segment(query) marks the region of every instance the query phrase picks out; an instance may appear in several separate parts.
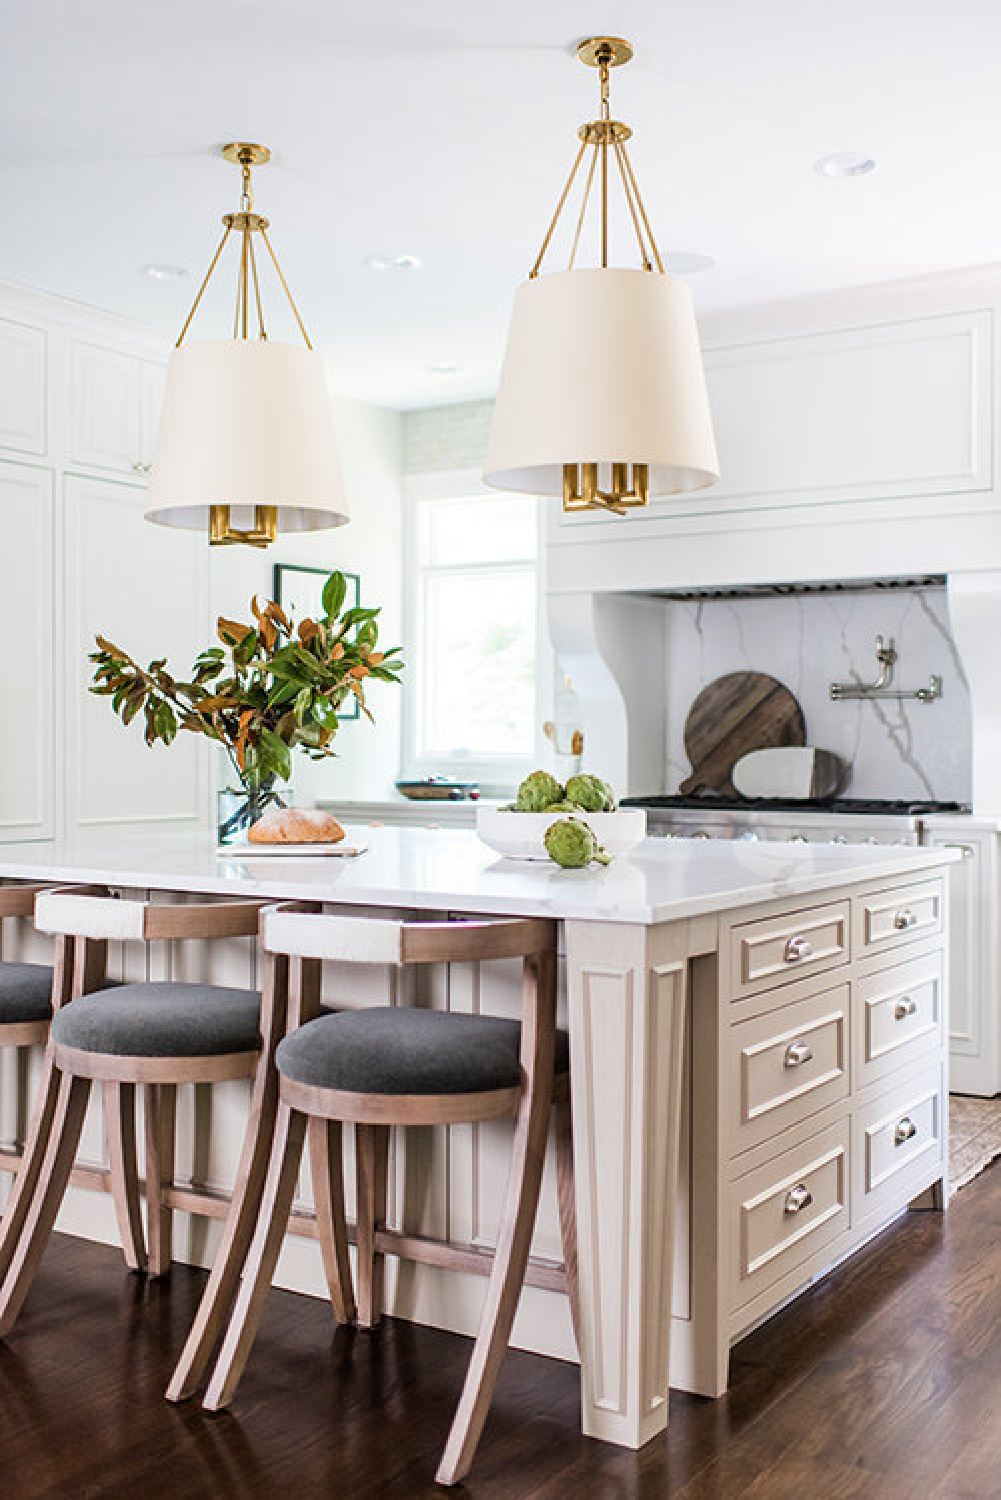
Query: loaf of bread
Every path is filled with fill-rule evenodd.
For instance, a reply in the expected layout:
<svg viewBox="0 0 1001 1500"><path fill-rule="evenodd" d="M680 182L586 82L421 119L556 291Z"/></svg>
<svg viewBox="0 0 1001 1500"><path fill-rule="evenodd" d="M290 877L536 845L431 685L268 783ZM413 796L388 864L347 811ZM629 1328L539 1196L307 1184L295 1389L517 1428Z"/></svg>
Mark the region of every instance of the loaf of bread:
<svg viewBox="0 0 1001 1500"><path fill-rule="evenodd" d="M270 844L287 843L336 843L344 838L344 829L329 813L316 809L300 809L289 807L269 809L247 832L249 842Z"/></svg>

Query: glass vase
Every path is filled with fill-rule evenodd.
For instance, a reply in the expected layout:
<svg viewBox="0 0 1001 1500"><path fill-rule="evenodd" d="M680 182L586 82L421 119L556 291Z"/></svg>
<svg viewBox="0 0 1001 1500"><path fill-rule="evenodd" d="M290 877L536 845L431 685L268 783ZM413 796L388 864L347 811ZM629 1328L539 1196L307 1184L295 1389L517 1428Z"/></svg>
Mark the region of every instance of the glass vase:
<svg viewBox="0 0 1001 1500"><path fill-rule="evenodd" d="M286 786L277 784L273 777L253 786L243 785L223 788L218 791L218 841L221 846L245 841L247 831L269 807L283 807L287 805L284 794L289 790Z"/></svg>

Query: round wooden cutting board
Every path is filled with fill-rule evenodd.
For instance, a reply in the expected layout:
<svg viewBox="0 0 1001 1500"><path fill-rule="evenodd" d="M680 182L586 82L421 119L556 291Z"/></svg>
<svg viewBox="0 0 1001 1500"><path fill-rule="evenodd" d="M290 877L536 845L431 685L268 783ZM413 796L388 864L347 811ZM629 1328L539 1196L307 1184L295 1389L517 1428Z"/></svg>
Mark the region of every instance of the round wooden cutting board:
<svg viewBox="0 0 1001 1500"><path fill-rule="evenodd" d="M693 771L678 787L680 794L689 794L704 788L725 795L737 795L730 776L735 763L749 751L778 746L804 746L806 739L804 715L794 695L779 680L762 673L747 671L727 674L712 681L697 696L689 709L684 728L684 743Z"/></svg>

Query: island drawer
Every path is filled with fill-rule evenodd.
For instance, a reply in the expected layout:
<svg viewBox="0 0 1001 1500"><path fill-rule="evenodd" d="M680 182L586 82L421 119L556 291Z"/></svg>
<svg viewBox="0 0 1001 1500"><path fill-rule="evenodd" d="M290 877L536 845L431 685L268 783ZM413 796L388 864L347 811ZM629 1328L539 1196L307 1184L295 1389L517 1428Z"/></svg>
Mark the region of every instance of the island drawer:
<svg viewBox="0 0 1001 1500"><path fill-rule="evenodd" d="M844 983L741 1022L732 1028L729 1039L729 1077L726 1092L730 1121L730 1150L737 1155L849 1094L850 1003L849 985Z"/></svg>
<svg viewBox="0 0 1001 1500"><path fill-rule="evenodd" d="M855 1123L855 1180L853 1186L853 1217L856 1222L888 1213L907 1202L913 1190L912 1179L935 1175L940 1168L944 1149L944 1109L943 1072L940 1060L904 1078L891 1089L882 1088L878 1096L859 1109Z"/></svg>
<svg viewBox="0 0 1001 1500"><path fill-rule="evenodd" d="M850 1125L847 1116L793 1148L731 1183L734 1255L731 1308L737 1309L815 1254L846 1230L850 1222Z"/></svg>
<svg viewBox="0 0 1001 1500"><path fill-rule="evenodd" d="M850 902L843 900L804 910L785 912L734 925L730 930L731 1000L741 1000L768 988L795 980L805 973L813 973L847 963L850 955Z"/></svg>
<svg viewBox="0 0 1001 1500"><path fill-rule="evenodd" d="M927 938L941 933L943 924L943 880L934 880L867 894L855 899L855 952L859 959L896 948L920 938Z"/></svg>
<svg viewBox="0 0 1001 1500"><path fill-rule="evenodd" d="M942 1000L943 954L939 948L917 958L863 976L856 981L858 1024L856 1085L863 1087L898 1068L919 1062L922 1057L938 1049L942 1042Z"/></svg>

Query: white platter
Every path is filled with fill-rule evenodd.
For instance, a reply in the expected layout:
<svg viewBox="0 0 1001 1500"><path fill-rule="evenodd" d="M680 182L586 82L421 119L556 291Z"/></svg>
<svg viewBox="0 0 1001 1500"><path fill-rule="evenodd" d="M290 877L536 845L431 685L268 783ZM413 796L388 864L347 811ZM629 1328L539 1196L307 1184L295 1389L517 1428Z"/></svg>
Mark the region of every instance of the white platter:
<svg viewBox="0 0 1001 1500"><path fill-rule="evenodd" d="M217 850L217 857L225 859L248 859L280 857L292 858L311 857L351 857L363 853L367 847L363 844L329 843L301 843L263 844L242 842L221 846Z"/></svg>
<svg viewBox="0 0 1001 1500"><path fill-rule="evenodd" d="M564 812L525 813L501 810L480 805L477 809L477 834L484 843L496 852L510 858L534 860L549 860L543 836L550 825L562 818L573 816L589 824L599 842L610 855L623 854L643 840L646 833L646 810L642 808L621 808L612 812L571 814Z"/></svg>

